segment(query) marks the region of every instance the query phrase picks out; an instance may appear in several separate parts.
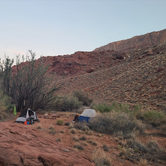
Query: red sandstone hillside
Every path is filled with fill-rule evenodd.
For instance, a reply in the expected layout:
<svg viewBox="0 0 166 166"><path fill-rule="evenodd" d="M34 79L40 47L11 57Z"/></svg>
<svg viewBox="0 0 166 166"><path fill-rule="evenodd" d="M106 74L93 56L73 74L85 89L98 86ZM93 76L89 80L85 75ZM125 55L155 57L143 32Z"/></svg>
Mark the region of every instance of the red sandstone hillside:
<svg viewBox="0 0 166 166"><path fill-rule="evenodd" d="M153 46L147 46L147 44L142 41L141 48L137 49L129 49L125 52L119 51L121 52L110 50L103 51L83 52L77 52L71 55L58 56L50 57L42 57L42 63L49 66L48 72L51 74L56 72L56 80L60 81L64 83L59 93L63 95L71 94L74 90L79 90L83 91L87 93L93 98L95 103L104 102L110 104L113 102L119 102L126 103L132 105L136 105L140 104L151 107L159 109L166 109L166 95L165 97L166 89L166 48L166 43L161 44ZM149 35L155 33L159 33L159 36L166 34L166 30L162 30L164 31L150 33ZM155 40L153 43L157 43L156 40L161 42L164 41L164 38L154 38L150 38ZM15 65L12 70L15 71L16 67Z"/></svg>
<svg viewBox="0 0 166 166"><path fill-rule="evenodd" d="M136 36L132 38L126 40L116 41L118 42L113 42L95 49L94 51L101 51L108 50L123 51L127 51L131 49L138 49L144 47L157 45L162 43L166 42L166 29L163 30L155 32L148 33L144 35L138 36Z"/></svg>

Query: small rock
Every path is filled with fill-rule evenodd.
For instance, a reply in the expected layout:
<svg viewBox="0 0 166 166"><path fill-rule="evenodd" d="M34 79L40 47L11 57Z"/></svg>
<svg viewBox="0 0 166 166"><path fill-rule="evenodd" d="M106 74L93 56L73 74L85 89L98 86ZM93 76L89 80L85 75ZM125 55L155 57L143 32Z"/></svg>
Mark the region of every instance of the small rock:
<svg viewBox="0 0 166 166"><path fill-rule="evenodd" d="M65 152L69 152L69 150L64 148L63 151Z"/></svg>
<svg viewBox="0 0 166 166"><path fill-rule="evenodd" d="M60 139L55 140L58 142L59 142L62 140Z"/></svg>

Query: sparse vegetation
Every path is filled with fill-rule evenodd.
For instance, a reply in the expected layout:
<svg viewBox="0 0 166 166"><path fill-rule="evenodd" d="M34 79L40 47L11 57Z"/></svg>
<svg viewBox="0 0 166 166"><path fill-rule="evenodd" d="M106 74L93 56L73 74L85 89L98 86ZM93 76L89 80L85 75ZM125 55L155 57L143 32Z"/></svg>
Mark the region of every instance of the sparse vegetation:
<svg viewBox="0 0 166 166"><path fill-rule="evenodd" d="M120 131L122 132L123 137L128 136L126 135L130 134L136 130L138 130L140 134L144 132L144 125L139 121L135 119L130 118L127 114L123 113L119 114L119 113L114 112L112 113L108 113L100 114L89 122L88 124L89 128L96 131L101 133L112 134L116 133Z"/></svg>
<svg viewBox="0 0 166 166"><path fill-rule="evenodd" d="M90 99L87 94L84 93L80 91L75 91L73 96L77 98L78 98L78 100L82 102L84 106L90 106L93 101L93 99Z"/></svg>
<svg viewBox="0 0 166 166"><path fill-rule="evenodd" d="M84 147L82 146L78 143L76 143L73 147L80 150L84 150Z"/></svg>
<svg viewBox="0 0 166 166"><path fill-rule="evenodd" d="M112 165L111 162L111 158L107 155L105 153L102 149L96 149L95 151L94 149L93 156L93 160L96 165L97 166L111 166Z"/></svg>
<svg viewBox="0 0 166 166"><path fill-rule="evenodd" d="M55 128L51 126L50 127L49 129L51 130L47 133L54 135L56 134Z"/></svg>
<svg viewBox="0 0 166 166"><path fill-rule="evenodd" d="M146 144L146 145L139 140L137 139L131 139L127 140L126 144L124 144L122 145L122 149L119 155L123 158L129 159L131 160L135 160L139 161L142 156L143 156L144 160L149 161L155 161L155 162L159 160L166 160L166 152L160 147L156 141L151 141ZM143 161L141 162L139 162L139 164L144 163ZM146 161L145 163L147 163Z"/></svg>
<svg viewBox="0 0 166 166"><path fill-rule="evenodd" d="M71 129L70 133L73 134L77 133L76 132L76 130L75 129Z"/></svg>
<svg viewBox="0 0 166 166"><path fill-rule="evenodd" d="M62 125L63 124L63 120L61 119L57 119L57 123L58 125Z"/></svg>
<svg viewBox="0 0 166 166"><path fill-rule="evenodd" d="M79 140L78 136L75 135L73 138L73 140L78 141Z"/></svg>
<svg viewBox="0 0 166 166"><path fill-rule="evenodd" d="M160 112L152 110L147 110L149 111L142 111L138 116L137 114L137 118L141 119L142 121L148 124L150 124L154 127L160 126L164 124L166 124L166 114L164 112L158 111Z"/></svg>
<svg viewBox="0 0 166 166"><path fill-rule="evenodd" d="M79 140L86 140L86 136L83 135L80 139L79 137Z"/></svg>
<svg viewBox="0 0 166 166"><path fill-rule="evenodd" d="M102 148L103 148L104 151L109 151L109 147L108 146L104 144Z"/></svg>
<svg viewBox="0 0 166 166"><path fill-rule="evenodd" d="M112 112L110 111L118 112L122 112L129 113L130 111L129 106L126 104L124 104L113 102L112 105L111 105L104 103L101 104L101 103L98 105L93 106L95 109L102 113L107 112Z"/></svg>
<svg viewBox="0 0 166 166"><path fill-rule="evenodd" d="M76 109L78 109L82 106L82 102L80 101L75 97L69 96L70 97L64 96L66 97L60 97L56 99L54 103L54 108L55 106L57 110L64 112L71 112Z"/></svg>
<svg viewBox="0 0 166 166"><path fill-rule="evenodd" d="M73 126L77 129L84 131L89 131L89 126L88 128L87 123L83 122L79 122L77 123Z"/></svg>
<svg viewBox="0 0 166 166"><path fill-rule="evenodd" d="M148 163L146 159L142 159L142 157L139 162L139 166L148 166Z"/></svg>
<svg viewBox="0 0 166 166"><path fill-rule="evenodd" d="M38 123L37 129L41 129L42 128L40 123L39 125Z"/></svg>

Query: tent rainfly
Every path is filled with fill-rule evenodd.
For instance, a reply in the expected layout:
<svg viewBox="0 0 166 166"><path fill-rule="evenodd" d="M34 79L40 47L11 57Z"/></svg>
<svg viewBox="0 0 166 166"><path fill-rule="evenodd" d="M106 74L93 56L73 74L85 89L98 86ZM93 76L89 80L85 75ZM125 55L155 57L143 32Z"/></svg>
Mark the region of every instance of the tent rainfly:
<svg viewBox="0 0 166 166"><path fill-rule="evenodd" d="M85 109L79 117L79 119L78 117L79 121L84 121L89 122L89 119L95 117L97 114L95 110L93 109Z"/></svg>
<svg viewBox="0 0 166 166"><path fill-rule="evenodd" d="M33 118L34 121L37 121L38 120L36 112L30 109L31 108L26 109L28 108L24 109L16 120L15 122L21 123L25 122L28 118Z"/></svg>

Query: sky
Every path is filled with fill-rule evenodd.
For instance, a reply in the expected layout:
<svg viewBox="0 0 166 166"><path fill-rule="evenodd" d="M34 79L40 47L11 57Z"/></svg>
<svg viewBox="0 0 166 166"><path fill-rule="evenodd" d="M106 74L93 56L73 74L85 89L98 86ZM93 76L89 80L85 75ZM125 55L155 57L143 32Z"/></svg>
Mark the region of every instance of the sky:
<svg viewBox="0 0 166 166"><path fill-rule="evenodd" d="M26 55L30 49L37 54L36 58L43 56L53 56L71 54L77 51L92 51L96 48L112 42L126 39L151 32L166 29L166 0L0 0L0 58L3 59L5 55L15 59L16 55Z"/></svg>

